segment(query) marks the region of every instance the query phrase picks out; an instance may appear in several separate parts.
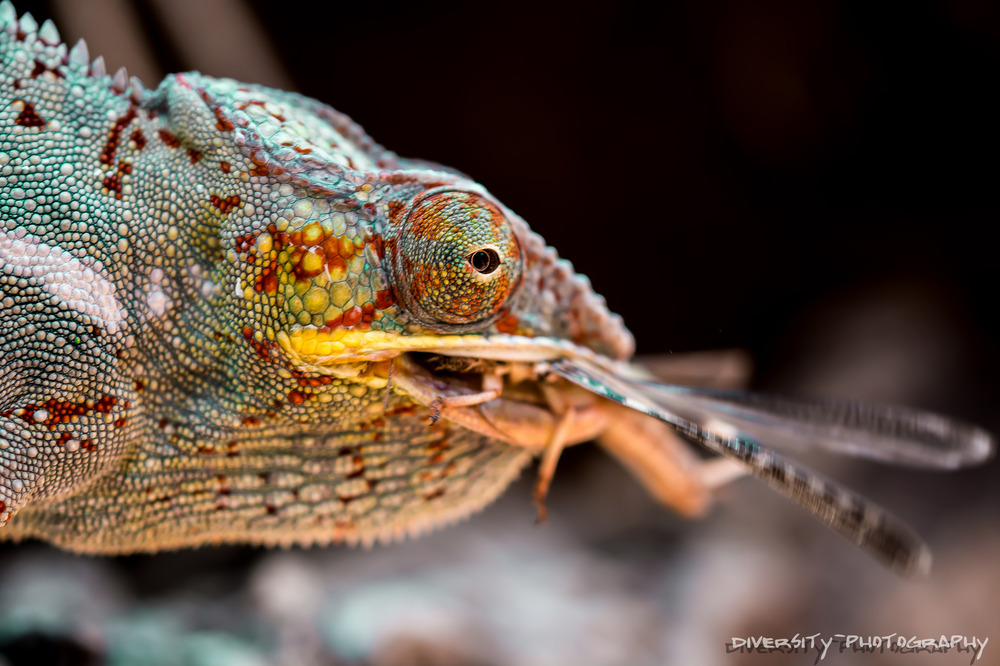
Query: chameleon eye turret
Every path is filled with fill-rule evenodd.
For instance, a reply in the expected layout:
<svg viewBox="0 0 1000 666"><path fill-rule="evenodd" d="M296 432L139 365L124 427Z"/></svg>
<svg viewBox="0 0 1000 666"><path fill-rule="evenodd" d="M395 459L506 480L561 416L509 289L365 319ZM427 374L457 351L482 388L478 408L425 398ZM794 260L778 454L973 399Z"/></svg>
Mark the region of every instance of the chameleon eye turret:
<svg viewBox="0 0 1000 666"><path fill-rule="evenodd" d="M426 193L414 201L399 231L398 240L389 246L390 277L398 299L416 320L431 330L455 332L490 322L516 290L521 278L522 260L520 247L509 222L497 205L480 195L471 192L438 190Z"/></svg>

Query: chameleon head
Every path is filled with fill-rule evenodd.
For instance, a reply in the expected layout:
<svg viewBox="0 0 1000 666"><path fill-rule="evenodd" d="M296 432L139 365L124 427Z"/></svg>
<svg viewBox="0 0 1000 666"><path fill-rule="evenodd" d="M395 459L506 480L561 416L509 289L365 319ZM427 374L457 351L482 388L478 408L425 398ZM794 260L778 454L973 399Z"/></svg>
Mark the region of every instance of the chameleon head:
<svg viewBox="0 0 1000 666"><path fill-rule="evenodd" d="M473 352L516 346L524 350L540 343L585 350L618 361L631 356L632 336L581 276L519 218L474 181L444 167L403 159L385 150L332 109L306 99L188 74L175 77L156 104L203 115L201 126L215 127L215 114L235 107L233 122L237 150L255 166L247 182L213 195L210 204L223 217L222 242L227 249L234 319L248 322L242 333L257 346L279 345L292 357L312 366L386 359L405 352L444 345ZM209 152L212 147L178 127L176 137Z"/></svg>

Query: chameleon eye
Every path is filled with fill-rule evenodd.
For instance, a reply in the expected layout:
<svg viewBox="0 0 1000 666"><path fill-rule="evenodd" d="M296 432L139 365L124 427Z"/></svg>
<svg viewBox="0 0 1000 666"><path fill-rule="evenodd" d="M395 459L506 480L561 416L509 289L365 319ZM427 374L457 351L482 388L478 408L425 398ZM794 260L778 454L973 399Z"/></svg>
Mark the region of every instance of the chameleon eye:
<svg viewBox="0 0 1000 666"><path fill-rule="evenodd" d="M424 324L444 330L454 330L458 326L482 323L497 313L519 282L521 267L521 252L509 222L496 204L477 194L457 191L431 193L415 203L400 228L392 265L394 287L401 301L414 316Z"/></svg>
<svg viewBox="0 0 1000 666"><path fill-rule="evenodd" d="M487 275L493 273L500 265L500 257L497 251L491 248L476 251L468 257L470 263L475 270L482 274Z"/></svg>

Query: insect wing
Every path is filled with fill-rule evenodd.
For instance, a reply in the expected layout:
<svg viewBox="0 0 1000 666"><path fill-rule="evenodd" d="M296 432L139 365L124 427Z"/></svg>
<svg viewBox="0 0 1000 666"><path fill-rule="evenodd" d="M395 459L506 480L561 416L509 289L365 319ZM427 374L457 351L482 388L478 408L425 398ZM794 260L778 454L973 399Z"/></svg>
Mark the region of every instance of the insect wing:
<svg viewBox="0 0 1000 666"><path fill-rule="evenodd" d="M642 392L655 403L689 419L705 423L716 420L729 424L740 432L787 451L821 449L898 465L938 469L953 469L982 463L993 454L996 445L991 435L980 428L930 412L899 406L858 401L776 396L639 382Z"/></svg>
<svg viewBox="0 0 1000 666"><path fill-rule="evenodd" d="M776 491L801 505L816 518L894 570L906 576L923 576L929 571L931 560L929 549L905 524L878 506L854 492L760 445L757 441L740 433L716 416L719 427L712 427L711 422L676 413L657 403L649 382L618 376L582 359L564 359L550 363L551 369L559 376L590 391L670 424L682 435L697 442L712 451L742 464L754 476Z"/></svg>

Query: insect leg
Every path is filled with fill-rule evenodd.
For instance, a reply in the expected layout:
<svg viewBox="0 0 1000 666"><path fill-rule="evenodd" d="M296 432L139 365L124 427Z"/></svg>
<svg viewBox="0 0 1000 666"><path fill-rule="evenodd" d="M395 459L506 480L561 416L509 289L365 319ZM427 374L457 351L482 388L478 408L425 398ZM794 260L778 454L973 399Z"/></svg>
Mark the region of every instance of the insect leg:
<svg viewBox="0 0 1000 666"><path fill-rule="evenodd" d="M686 517L695 517L704 514L710 500L709 486L705 484L702 470L704 465L687 445L668 425L628 408L609 403L607 407L612 413L609 419L609 425L597 441L636 477L653 497L676 512Z"/></svg>
<svg viewBox="0 0 1000 666"><path fill-rule="evenodd" d="M575 411L572 406L565 405L563 401L551 386L543 385L542 390L547 401L556 413L562 413L556 425L551 436L543 451L538 470L538 474L534 491L534 499L538 512L536 522L540 524L547 520L547 510L545 501L560 456L567 443L569 431L575 416Z"/></svg>

